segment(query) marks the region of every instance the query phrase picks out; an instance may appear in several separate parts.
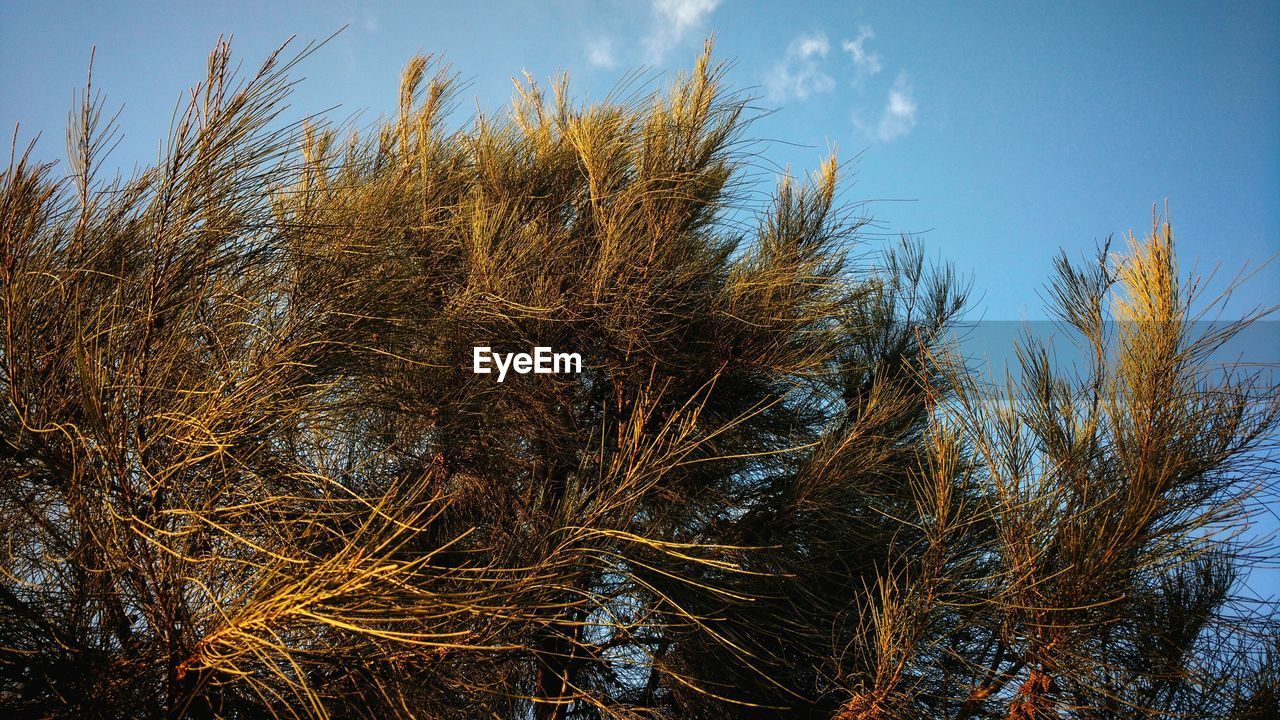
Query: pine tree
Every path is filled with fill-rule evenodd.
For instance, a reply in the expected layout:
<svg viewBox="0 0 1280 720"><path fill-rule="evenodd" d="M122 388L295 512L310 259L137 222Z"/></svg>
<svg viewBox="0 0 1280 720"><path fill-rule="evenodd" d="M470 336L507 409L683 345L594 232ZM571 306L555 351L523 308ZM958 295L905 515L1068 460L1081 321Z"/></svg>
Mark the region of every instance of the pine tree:
<svg viewBox="0 0 1280 720"><path fill-rule="evenodd" d="M967 294L949 267L930 268L918 243L868 252L859 206L842 206L835 158L805 180L784 176L763 206L750 193L749 97L729 92L709 49L664 92L579 105L562 77L547 90L525 77L509 111L450 126L455 77L428 57L408 63L395 115L365 131L284 116L290 71L315 48L272 56L255 75L238 79L222 42L152 166L126 179L97 177L117 130L90 89L72 120L67 177L14 152L0 182L0 390L0 709L16 717L796 718L1275 717L1277 672L1274 607L1250 607L1232 594L1254 551L1230 531L1275 484L1269 443L1280 411L1276 386L1241 370L1213 373L1207 355L1250 320L1196 335L1197 285L1180 284L1169 225L1083 268L1060 260L1051 295L1091 358L1086 369L1057 368L1034 338L1020 347L1021 372L995 392L956 355L950 336ZM581 374L473 374L473 347L508 353L547 347L582 355Z"/></svg>

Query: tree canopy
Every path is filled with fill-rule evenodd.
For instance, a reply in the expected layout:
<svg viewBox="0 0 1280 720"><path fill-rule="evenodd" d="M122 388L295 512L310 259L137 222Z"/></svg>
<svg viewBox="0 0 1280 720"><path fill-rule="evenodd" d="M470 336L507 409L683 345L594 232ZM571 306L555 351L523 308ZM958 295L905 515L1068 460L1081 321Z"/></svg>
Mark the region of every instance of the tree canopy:
<svg viewBox="0 0 1280 720"><path fill-rule="evenodd" d="M1040 338L1019 342L1017 372L997 382L972 369L953 343L968 288L911 240L877 249L862 236L862 208L842 202L841 167L833 156L808 178L781 177L767 204L748 193L750 97L731 92L709 49L664 91L579 104L567 82L519 81L509 110L449 124L457 83L445 66L419 56L405 67L396 114L364 130L285 116L291 69L313 49L273 55L255 74L239 77L220 42L152 165L127 177L99 177L117 129L89 89L72 117L65 174L14 151L0 183L0 709L9 717L747 719L1277 717L1277 608L1240 597L1238 579L1261 554L1237 530L1277 486L1272 450L1280 390L1265 374L1212 364L1209 354L1256 317L1205 328L1200 281L1179 275L1169 223L1087 261L1058 260L1047 296L1087 360L1064 368ZM514 353L545 346L582 355L578 374L493 376L471 372L473 346Z"/></svg>

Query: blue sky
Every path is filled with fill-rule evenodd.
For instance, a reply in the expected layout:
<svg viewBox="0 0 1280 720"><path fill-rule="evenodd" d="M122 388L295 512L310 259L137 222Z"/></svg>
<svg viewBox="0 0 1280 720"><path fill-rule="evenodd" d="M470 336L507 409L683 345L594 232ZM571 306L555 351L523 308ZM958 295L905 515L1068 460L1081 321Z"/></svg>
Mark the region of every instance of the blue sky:
<svg viewBox="0 0 1280 720"><path fill-rule="evenodd" d="M878 200L869 209L885 232L921 232L930 249L973 277L976 313L987 320L1043 317L1039 289L1058 247L1084 254L1108 234L1148 228L1152 204L1169 202L1184 266L1218 271L1224 280L1280 251L1280 42L1280 3L1149 3L815 3L802 5L706 0L658 0L647 2L407 3L158 3L6 6L0 25L0 128L23 124L22 138L42 130L41 156L62 157L64 125L74 89L83 84L90 46L97 45L95 84L124 109L120 119L128 134L114 158L125 166L152 158L180 92L201 76L206 53L220 32L235 35L235 50L250 65L292 33L305 40L325 37L346 23L350 28L304 64L294 105L299 115L338 106L333 116L371 118L392 108L399 69L415 51L440 53L467 82L458 120L477 107L496 111L510 97L510 77L526 70L541 79L568 68L581 95L602 98L627 71L644 65L657 74L689 65L705 35L715 32L719 56L736 62L729 80L778 111L757 121L750 134L765 141L762 165L807 170L833 145L846 160L858 156L847 198ZM1232 300L1233 311L1280 300L1279 261L1252 279Z"/></svg>
<svg viewBox="0 0 1280 720"><path fill-rule="evenodd" d="M153 159L181 91L202 76L206 54L219 34L234 34L234 50L250 67L290 35L317 40L348 24L348 29L303 64L293 106L297 116L336 107L331 117L372 119L394 107L399 70L414 52L440 53L467 82L457 116L463 122L474 108L498 111L511 95L510 78L526 70L539 79L570 69L579 97L603 98L629 70L646 67L649 85L691 62L707 34L715 33L718 56L736 63L728 77L735 88L759 95L758 107L777 109L752 125L762 171L785 166L805 172L832 146L853 163L849 200L868 200L880 231L920 233L932 254L952 262L975 286L971 317L997 321L1045 317L1039 293L1058 247L1079 257L1109 234L1149 228L1153 204L1169 202L1183 267L1218 272L1218 290L1245 265L1255 266L1280 251L1280 42L1280 3L1026 3L820 2L805 4L719 0L456 2L420 3L253 3L4 4L0 22L0 128L22 122L21 141L44 131L37 155L50 160L64 155L63 131L75 89L83 85L90 47L96 45L95 79L127 133L113 159L126 167ZM1228 315L1280 302L1279 260L1257 274L1231 298Z"/></svg>

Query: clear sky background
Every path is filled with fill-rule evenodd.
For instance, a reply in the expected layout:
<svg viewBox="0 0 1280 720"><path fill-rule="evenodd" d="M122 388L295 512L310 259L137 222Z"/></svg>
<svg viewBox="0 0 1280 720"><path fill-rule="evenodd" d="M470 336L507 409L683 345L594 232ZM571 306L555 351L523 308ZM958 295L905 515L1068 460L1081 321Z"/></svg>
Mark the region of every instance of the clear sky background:
<svg viewBox="0 0 1280 720"><path fill-rule="evenodd" d="M1012 320L1043 318L1041 288L1059 247L1075 256L1088 255L1107 234L1149 230L1153 204L1169 202L1183 269L1217 270L1219 290L1245 266L1255 267L1280 249L1280 3L1094 2L1069 3L763 2L720 0L449 2L410 3L0 3L0 129L22 123L21 142L43 131L38 157L63 158L65 120L95 44L94 78L127 134L113 159L125 167L153 160L181 91L203 76L206 55L219 34L233 34L235 53L251 68L288 36L320 40L346 24L349 28L303 64L292 110L296 117L333 108L330 117L368 122L394 108L399 69L416 52L438 53L467 81L456 116L463 123L475 108L498 112L511 96L511 77L526 70L539 80L569 69L579 97L603 98L629 70L646 67L650 86L691 63L706 35L715 32L717 56L736 62L728 78L736 89L757 94L759 107L777 110L754 123L749 135L763 141L760 168L812 169L831 146L853 162L849 200L876 200L868 208L885 234L920 233L932 255L952 262L974 285L971 319ZM1280 302L1279 259L1232 295L1228 315Z"/></svg>

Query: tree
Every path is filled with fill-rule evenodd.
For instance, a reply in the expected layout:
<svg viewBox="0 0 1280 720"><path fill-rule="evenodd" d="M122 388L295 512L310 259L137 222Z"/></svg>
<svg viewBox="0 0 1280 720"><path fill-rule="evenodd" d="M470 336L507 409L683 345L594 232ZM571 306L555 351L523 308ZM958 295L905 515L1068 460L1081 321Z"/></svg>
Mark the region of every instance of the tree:
<svg viewBox="0 0 1280 720"><path fill-rule="evenodd" d="M911 241L874 256L861 251L859 208L841 208L835 159L804 182L783 176L768 206L753 209L743 183L747 97L727 93L709 50L663 94L576 105L563 78L547 92L526 77L508 114L447 126L454 78L424 57L405 68L397 115L362 133L282 116L290 69L314 49L271 57L255 75L237 80L221 42L152 168L106 182L96 174L116 131L89 90L72 124L68 178L15 153L0 182L3 339L0 465L0 707L19 717L878 718L1275 716L1277 670L1273 607L1246 613L1230 593L1250 550L1224 530L1247 514L1249 494L1275 487L1268 442L1277 420L1277 389L1259 375L1207 373L1206 353L1246 323L1196 338L1191 291L1179 285L1169 226L1083 269L1061 260L1053 294L1093 360L1082 374L1054 367L1043 345L1025 345L1020 376L994 398L953 352L947 336L966 295L949 268L931 269ZM584 371L569 375L472 374L473 346L507 353L543 346L582 354Z"/></svg>

